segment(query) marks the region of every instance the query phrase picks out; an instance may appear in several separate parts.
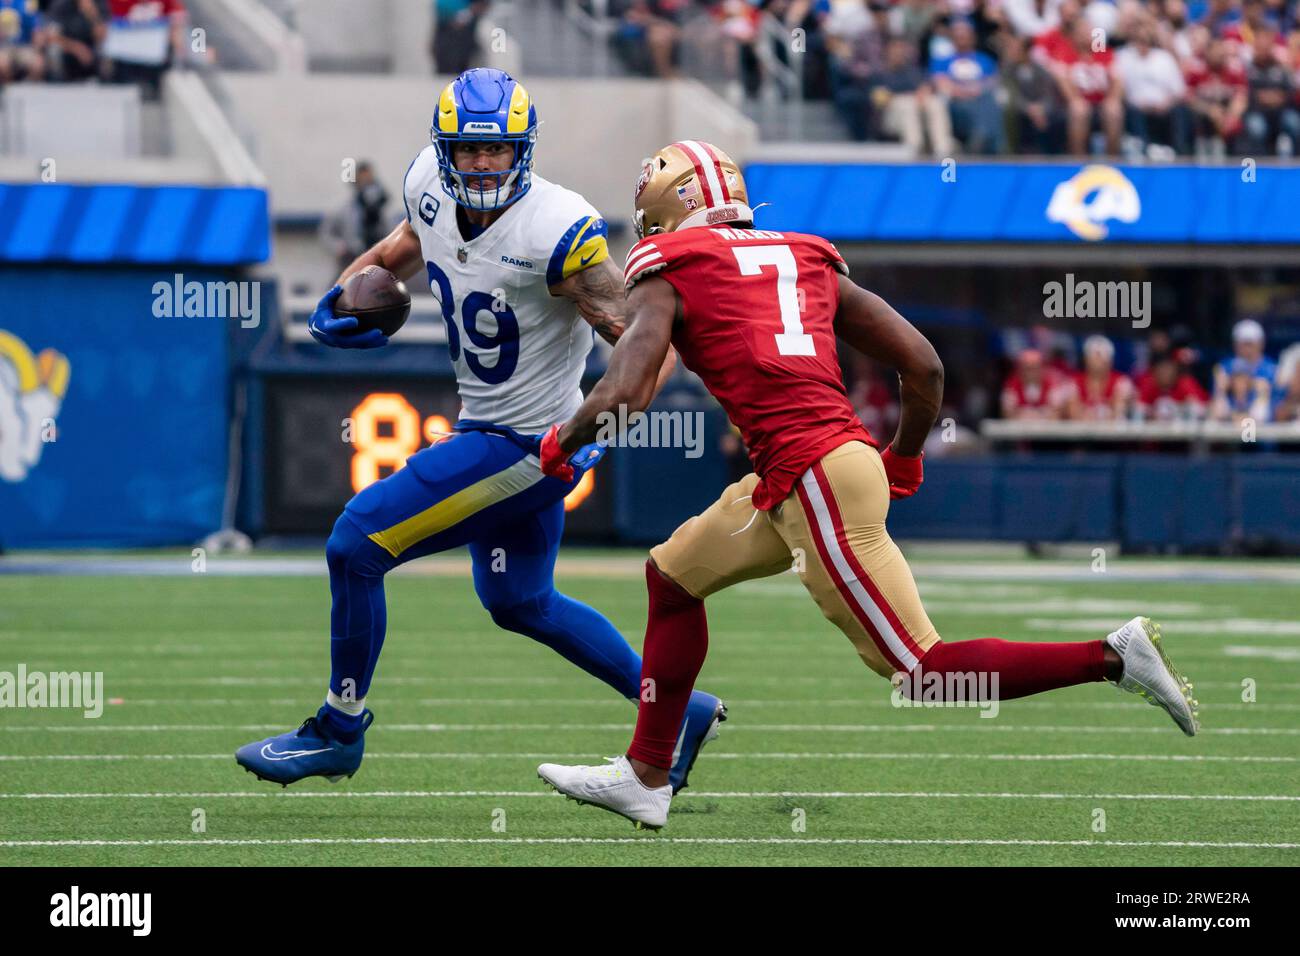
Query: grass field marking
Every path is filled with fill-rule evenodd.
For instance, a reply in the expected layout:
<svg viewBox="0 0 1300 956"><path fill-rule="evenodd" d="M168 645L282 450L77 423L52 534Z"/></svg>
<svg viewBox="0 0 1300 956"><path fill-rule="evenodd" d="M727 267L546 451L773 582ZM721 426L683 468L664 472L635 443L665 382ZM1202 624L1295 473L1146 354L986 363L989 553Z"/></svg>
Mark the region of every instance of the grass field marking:
<svg viewBox="0 0 1300 956"><path fill-rule="evenodd" d="M150 686L160 684L182 686L275 686L287 684L323 685L321 676L290 675L279 677L226 676L206 677L134 677L114 678L111 682L113 686ZM443 683L487 685L560 685L572 682L572 678L533 676L508 677L502 676L435 676L423 677L393 676L383 678L384 684L398 686Z"/></svg>
<svg viewBox="0 0 1300 956"><path fill-rule="evenodd" d="M250 677L214 677L129 677L115 678L110 682L113 689L122 686L227 686L238 687L292 685L321 685L320 676ZM855 677L777 675L712 675L700 682L712 686L735 684L750 686L840 686L863 687L873 679L865 670ZM395 676L382 678L383 685L402 686L433 684L489 685L572 686L581 678L544 677L536 676L515 678L478 676L408 677ZM1300 689L1300 683L1286 682L1266 685L1275 689ZM1222 650L1229 656L1254 656L1250 654L1235 655L1230 653L1234 648L1230 646ZM1219 682L1225 687L1241 687L1231 682ZM1265 648L1237 648L1244 650L1271 651ZM1223 664L1221 655L1213 658L1215 663ZM1204 682L1196 681L1197 687L1206 686Z"/></svg>
<svg viewBox="0 0 1300 956"><path fill-rule="evenodd" d="M798 733L918 733L941 732L1010 732L1104 734L1170 733L1170 728L1163 726L1012 725L988 722L980 724L740 724L727 728L727 732ZM382 725L383 731L444 733L477 732L633 731L632 724L619 722L596 723L511 723L457 724L415 723ZM70 731L142 733L161 732L258 732L284 730L281 724L222 725L218 724L150 724L144 725L72 724L68 725L9 725L0 727L0 731L61 733ZM1300 727L1212 727L1201 729L1201 735L1300 736Z"/></svg>
<svg viewBox="0 0 1300 956"><path fill-rule="evenodd" d="M709 760L899 760L982 760L1005 761L1114 761L1216 763L1300 763L1300 757L1284 755L1123 754L1087 753L1045 754L1024 754L952 752L836 752L772 751L743 752L717 751L710 749ZM591 759L595 750L582 753L532 752L492 752L470 751L444 752L367 752L366 759L437 760L518 759ZM233 752L210 754L46 754L0 755L0 762L57 761L202 760L233 760Z"/></svg>
<svg viewBox="0 0 1300 956"><path fill-rule="evenodd" d="M535 707L541 705L562 705L568 707L626 707L626 701L613 697L602 699L542 698L426 698L385 701L385 711L393 707L453 707L480 705L487 707ZM106 707L148 707L184 704L199 706L297 706L303 702L300 698L110 698ZM889 699L878 699L865 695L859 698L826 699L810 698L784 699L751 699L726 697L728 707L752 707L756 708L812 706L821 707L893 707ZM1002 703L1017 709L1096 709L1101 710L1130 709L1143 712L1147 705L1138 700L1082 701L1053 701L1019 699ZM1237 708L1248 710L1300 711L1300 703L1267 703L1205 700L1202 696L1201 706L1208 709ZM1207 685L1202 682L1196 682L1198 692ZM1234 688L1241 689L1239 684L1230 684Z"/></svg>
<svg viewBox="0 0 1300 956"><path fill-rule="evenodd" d="M1177 620L1170 622L1167 629L1176 636L1181 632L1220 635L1245 635L1250 637L1291 636L1300 636L1300 621L1266 618L1238 617L1236 618ZM1030 630L1047 630L1061 632L1094 632L1107 633L1115 628L1115 622L1108 619L1093 619L1069 617L1053 618L1040 618L1033 617L1022 620L1023 625Z"/></svg>
<svg viewBox="0 0 1300 956"><path fill-rule="evenodd" d="M1093 800L1295 802L1300 801L1300 794L1252 794L1068 793L869 791L692 791L676 797L695 799L705 798L746 800L799 798L804 799L955 799ZM552 791L476 790L451 791L243 791L88 793L64 792L0 793L0 799L16 800L171 799L433 799L456 798L555 798L561 795Z"/></svg>
<svg viewBox="0 0 1300 956"><path fill-rule="evenodd" d="M1264 659L1277 663L1293 663L1300 662L1300 648L1291 647L1285 648L1273 648L1253 646L1229 645L1222 648L1222 654L1227 657Z"/></svg>
<svg viewBox="0 0 1300 956"><path fill-rule="evenodd" d="M0 840L0 847L139 847L162 846L436 845L477 844L533 845L735 845L785 845L991 846L1201 848L1224 849L1298 849L1300 843L1283 842L1141 841L1091 840L1005 839L843 838L750 838L710 837L688 838L647 836L624 838L559 837L394 837L246 839L214 838L195 839L101 840Z"/></svg>

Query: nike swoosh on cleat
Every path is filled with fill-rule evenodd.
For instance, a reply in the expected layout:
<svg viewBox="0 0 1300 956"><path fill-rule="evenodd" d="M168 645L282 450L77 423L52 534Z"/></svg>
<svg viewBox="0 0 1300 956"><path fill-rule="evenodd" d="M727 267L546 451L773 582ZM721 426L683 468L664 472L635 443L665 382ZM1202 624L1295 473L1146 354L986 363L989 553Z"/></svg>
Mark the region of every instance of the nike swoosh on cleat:
<svg viewBox="0 0 1300 956"><path fill-rule="evenodd" d="M316 750L302 750L281 752L277 752L271 749L271 744L266 744L261 751L262 756L268 759L279 760L283 760L328 752L332 748L324 748Z"/></svg>

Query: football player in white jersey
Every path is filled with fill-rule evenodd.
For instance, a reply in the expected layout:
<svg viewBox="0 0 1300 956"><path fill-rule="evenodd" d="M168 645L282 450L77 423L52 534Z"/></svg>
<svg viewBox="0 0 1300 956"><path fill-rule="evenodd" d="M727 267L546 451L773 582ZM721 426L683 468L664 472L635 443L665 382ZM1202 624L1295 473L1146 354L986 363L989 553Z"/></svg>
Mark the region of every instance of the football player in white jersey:
<svg viewBox="0 0 1300 956"><path fill-rule="evenodd" d="M238 763L261 778L287 785L308 776L351 777L362 761L365 732L374 718L365 701L385 635L384 573L411 559L467 544L472 558L475 591L497 625L539 640L636 703L641 695L641 659L604 616L554 590L553 569L564 522L564 499L604 450L592 444L573 455L570 480L543 475L536 455L543 431L572 416L582 402L580 381L595 332L612 344L623 332L625 303L621 270L608 258L606 223L582 196L533 174L537 111L524 87L499 69L472 69L460 75L441 92L431 142L412 162L403 184L407 219L346 269L338 282L373 264L404 278L423 272L441 305L463 408L452 436L411 456L404 467L354 496L336 523L326 546L332 596L330 684L324 705L296 730L245 745L235 754ZM674 790L682 787L701 746L714 737L727 711L717 697L697 691L686 712L673 769ZM325 346L370 349L388 344L380 330L359 331L356 319L332 311L342 286L335 284L310 319L311 334ZM673 368L670 358L660 375L660 383Z"/></svg>

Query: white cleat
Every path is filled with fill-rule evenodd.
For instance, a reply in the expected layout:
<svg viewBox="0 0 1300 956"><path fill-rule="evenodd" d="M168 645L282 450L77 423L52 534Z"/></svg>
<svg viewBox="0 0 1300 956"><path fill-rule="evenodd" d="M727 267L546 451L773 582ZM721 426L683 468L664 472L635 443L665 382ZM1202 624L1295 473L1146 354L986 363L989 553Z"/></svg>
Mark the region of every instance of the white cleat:
<svg viewBox="0 0 1300 956"><path fill-rule="evenodd" d="M1106 637L1106 641L1119 654L1124 668L1122 677L1114 684L1117 688L1135 693L1151 704L1165 709L1187 736L1195 736L1200 728L1198 717L1199 702L1192 696L1192 685L1173 666L1163 648L1159 625L1145 617L1136 617Z"/></svg>
<svg viewBox="0 0 1300 956"><path fill-rule="evenodd" d="M651 789L642 783L625 756L607 758L604 766L567 766L548 763L538 766L538 777L569 799L615 812L631 820L639 828L658 830L666 824L672 795L671 785Z"/></svg>

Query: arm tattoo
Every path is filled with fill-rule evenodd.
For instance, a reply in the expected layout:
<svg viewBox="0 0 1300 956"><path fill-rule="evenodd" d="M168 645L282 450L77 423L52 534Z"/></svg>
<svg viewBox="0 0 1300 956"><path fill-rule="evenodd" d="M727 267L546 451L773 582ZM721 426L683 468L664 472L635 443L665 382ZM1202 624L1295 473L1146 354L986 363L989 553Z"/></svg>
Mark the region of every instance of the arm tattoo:
<svg viewBox="0 0 1300 956"><path fill-rule="evenodd" d="M626 303L622 272L609 259L571 276L557 291L576 303L582 316L604 340L613 346L625 331Z"/></svg>

